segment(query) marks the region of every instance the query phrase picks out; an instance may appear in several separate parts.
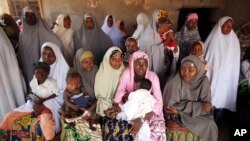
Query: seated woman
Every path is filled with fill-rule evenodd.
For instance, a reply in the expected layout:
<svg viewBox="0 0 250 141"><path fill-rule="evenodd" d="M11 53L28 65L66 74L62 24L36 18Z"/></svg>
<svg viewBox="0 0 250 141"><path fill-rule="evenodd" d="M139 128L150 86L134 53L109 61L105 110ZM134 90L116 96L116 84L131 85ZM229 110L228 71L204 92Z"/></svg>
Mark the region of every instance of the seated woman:
<svg viewBox="0 0 250 141"><path fill-rule="evenodd" d="M63 98L63 92L66 87L66 78L69 67L64 58L61 52L59 47L53 43L49 42L45 42L47 43L44 43L41 49L41 56L40 61L46 62L46 63L50 65L50 72L48 76L56 80L57 81L57 85L59 88L59 96L56 97L45 101L43 102L37 102L34 106L34 113L38 114L42 113L41 112L45 107L49 109L50 112L52 112L53 118L55 122L55 131L53 130L47 130L45 131L49 134L59 133L61 129L60 124L60 119L59 110L63 104L64 103ZM33 114L25 113L24 116L19 119L15 116L21 112L15 111L8 113L2 123L9 123L10 128L11 132L12 140L17 139L23 140L25 139L30 140L36 138L40 138L41 134L35 133L37 135L35 136L31 136L31 133L35 132L30 129L36 128L36 116ZM24 122L28 120L27 119L34 122Z"/></svg>
<svg viewBox="0 0 250 141"><path fill-rule="evenodd" d="M157 76L154 72L150 71L149 70L149 59L147 54L142 51L138 51L133 53L131 57L130 56L129 66L123 73L120 79L119 85L116 94L114 98L114 102L118 104L123 105L124 104L122 100L122 99L126 99L129 93L134 91L135 89L135 82L134 80L138 78L145 78L149 79L152 83L152 87L150 91L156 100L156 104L154 105L153 112L150 112L146 114L143 120L149 123L150 129L151 129L151 133L150 137L152 141L161 141L166 140L165 131L165 122L163 117L162 106L163 105L162 100L162 94L160 88L159 80ZM138 132L143 123L141 119L137 118L136 120L135 118L133 125L132 125L130 134L136 137L137 132Z"/></svg>
<svg viewBox="0 0 250 141"><path fill-rule="evenodd" d="M164 109L167 115L167 126L168 128L167 132L168 138L175 141L180 139L172 137L179 131L171 128L169 123L177 122L181 126L183 126L187 128L199 138L203 138L206 141L217 141L218 134L218 130L216 125L213 119L211 99L211 94L210 85L208 79L205 74L204 65L197 56L190 55L182 60L181 65L180 72L176 74L173 78L168 81L165 87L163 95L164 105ZM180 132L188 141L191 136L189 134L184 134L188 132Z"/></svg>
<svg viewBox="0 0 250 141"><path fill-rule="evenodd" d="M91 128L92 122L91 124L92 121L96 122L98 118L96 115L94 110L96 106L94 87L95 78L98 68L94 63L94 56L91 51L87 51L83 48L80 48L76 53L76 55L74 59L74 69L80 74L82 82L82 86L86 89L85 90L94 102L93 103L90 107L86 109L88 112L92 112L90 117L85 117L86 120L78 119L78 117L74 119L74 126L72 126L66 122L62 121L63 126L61 135L61 139L64 140L69 140L74 139L74 134L80 135L81 139L88 136L92 140L98 141L102 141L101 132L101 128L99 124L95 123L93 123L97 125L96 126L92 125L95 129L96 130L91 130L94 128Z"/></svg>

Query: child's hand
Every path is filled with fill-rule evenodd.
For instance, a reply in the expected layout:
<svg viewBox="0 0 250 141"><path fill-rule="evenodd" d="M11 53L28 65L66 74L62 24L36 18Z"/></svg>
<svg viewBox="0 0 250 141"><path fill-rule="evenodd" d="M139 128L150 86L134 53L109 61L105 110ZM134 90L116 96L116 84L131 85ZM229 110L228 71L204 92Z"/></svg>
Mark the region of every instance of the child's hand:
<svg viewBox="0 0 250 141"><path fill-rule="evenodd" d="M211 112L212 108L212 104L210 103L203 103L202 105L202 109L203 111L208 113Z"/></svg>
<svg viewBox="0 0 250 141"><path fill-rule="evenodd" d="M175 108L171 107L167 106L169 107L165 107L164 110L166 113L171 114L176 114L177 116L178 112Z"/></svg>

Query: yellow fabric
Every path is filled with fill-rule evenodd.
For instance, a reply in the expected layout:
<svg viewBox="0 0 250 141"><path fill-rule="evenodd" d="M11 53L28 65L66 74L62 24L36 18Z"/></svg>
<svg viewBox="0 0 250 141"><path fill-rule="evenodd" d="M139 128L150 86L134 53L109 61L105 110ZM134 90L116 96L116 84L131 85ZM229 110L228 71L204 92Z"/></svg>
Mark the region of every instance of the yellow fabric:
<svg viewBox="0 0 250 141"><path fill-rule="evenodd" d="M180 131L172 130L168 130L166 131L167 141L206 141L200 137L199 137L195 135L191 132Z"/></svg>
<svg viewBox="0 0 250 141"><path fill-rule="evenodd" d="M93 58L93 55L91 51L86 51L81 55L80 60L81 61L87 58Z"/></svg>

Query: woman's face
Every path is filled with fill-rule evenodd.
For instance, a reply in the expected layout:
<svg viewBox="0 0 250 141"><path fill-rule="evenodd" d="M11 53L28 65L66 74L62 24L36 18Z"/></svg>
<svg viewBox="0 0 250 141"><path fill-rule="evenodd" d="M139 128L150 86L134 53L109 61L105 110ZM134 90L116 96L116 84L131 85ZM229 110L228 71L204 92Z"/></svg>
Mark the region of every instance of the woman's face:
<svg viewBox="0 0 250 141"><path fill-rule="evenodd" d="M191 50L191 54L196 56L199 57L203 55L203 51L202 47L199 43L195 43L192 47Z"/></svg>
<svg viewBox="0 0 250 141"><path fill-rule="evenodd" d="M195 77L197 73L197 69L193 62L187 61L185 61L185 62L181 64L180 74L181 74L182 79L188 82L192 81Z"/></svg>
<svg viewBox="0 0 250 141"><path fill-rule="evenodd" d="M40 84L44 83L47 78L47 77L49 73L46 69L42 68L38 68L34 70L34 74L38 82L38 84Z"/></svg>
<svg viewBox="0 0 250 141"><path fill-rule="evenodd" d="M35 14L30 12L26 12L25 14L25 18L24 18L27 24L31 26L35 25L37 22L37 20Z"/></svg>
<svg viewBox="0 0 250 141"><path fill-rule="evenodd" d="M83 70L83 71L88 72L90 72L92 69L94 65L94 63L93 58L89 58L91 57L87 58L86 58L81 61L81 66Z"/></svg>
<svg viewBox="0 0 250 141"><path fill-rule="evenodd" d="M119 70L122 65L123 61L122 54L121 52L118 52L116 53L112 56L111 57L109 60L109 62L112 68L116 70Z"/></svg>
<svg viewBox="0 0 250 141"><path fill-rule="evenodd" d="M139 59L134 60L134 70L135 74L139 76L143 76L144 77L146 73L148 66L148 61L146 59L142 58L137 58Z"/></svg>
<svg viewBox="0 0 250 141"><path fill-rule="evenodd" d="M64 18L64 23L63 23L65 28L69 29L71 26L71 20L69 16Z"/></svg>
<svg viewBox="0 0 250 141"><path fill-rule="evenodd" d="M231 31L233 27L233 21L230 19L228 20L222 25L221 30L224 35L228 35Z"/></svg>
<svg viewBox="0 0 250 141"><path fill-rule="evenodd" d="M187 28L190 30L195 30L197 26L198 22L198 20L196 19L192 19L188 21L187 24Z"/></svg>
<svg viewBox="0 0 250 141"><path fill-rule="evenodd" d="M131 53L135 53L134 52L139 50L137 43L135 40L129 40L127 43L127 44L126 48L127 52Z"/></svg>
<svg viewBox="0 0 250 141"><path fill-rule="evenodd" d="M107 23L108 27L112 27L113 25L113 17L111 16L109 16L107 20Z"/></svg>
<svg viewBox="0 0 250 141"><path fill-rule="evenodd" d="M85 21L85 27L90 30L94 28L94 22L92 17L87 17Z"/></svg>
<svg viewBox="0 0 250 141"><path fill-rule="evenodd" d="M43 62L45 62L49 64L50 65L51 65L56 61L56 57L54 52L51 47L46 46L46 47L43 48L42 53L42 58Z"/></svg>

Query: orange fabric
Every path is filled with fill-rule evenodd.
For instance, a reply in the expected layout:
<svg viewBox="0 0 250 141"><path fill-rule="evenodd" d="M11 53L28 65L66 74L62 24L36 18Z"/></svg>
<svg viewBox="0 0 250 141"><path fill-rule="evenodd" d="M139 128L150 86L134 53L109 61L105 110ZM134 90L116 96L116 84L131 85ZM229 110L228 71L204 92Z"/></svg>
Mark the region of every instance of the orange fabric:
<svg viewBox="0 0 250 141"><path fill-rule="evenodd" d="M51 113L44 113L40 115L40 125L43 135L44 136L46 140L52 140L55 136L55 120L54 122L53 117Z"/></svg>
<svg viewBox="0 0 250 141"><path fill-rule="evenodd" d="M49 110L51 109L45 108L41 111L40 115L45 114L51 114L53 113Z"/></svg>
<svg viewBox="0 0 250 141"><path fill-rule="evenodd" d="M0 124L0 129L7 130L11 130L11 127L14 121L23 116L30 114L29 112L24 112L12 111L8 113L7 113L3 120Z"/></svg>

